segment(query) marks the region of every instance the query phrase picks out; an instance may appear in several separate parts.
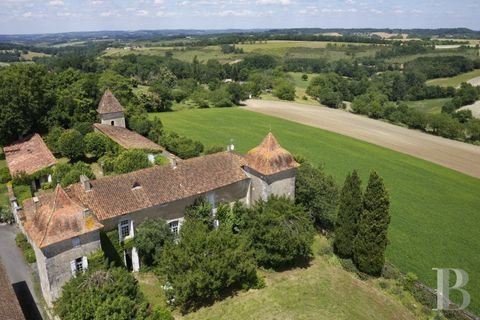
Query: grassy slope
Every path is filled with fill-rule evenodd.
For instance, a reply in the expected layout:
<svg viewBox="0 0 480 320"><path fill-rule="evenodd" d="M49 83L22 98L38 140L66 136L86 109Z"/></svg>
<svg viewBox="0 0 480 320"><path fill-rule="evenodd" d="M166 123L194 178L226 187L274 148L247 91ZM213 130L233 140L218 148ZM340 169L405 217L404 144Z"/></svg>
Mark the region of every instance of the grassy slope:
<svg viewBox="0 0 480 320"><path fill-rule="evenodd" d="M232 298L228 298L209 307L203 308L194 313L189 314L183 319L227 319L231 320L256 319L385 319L413 319L414 315L398 301L393 299L371 285L357 279L337 265L334 257L315 257L310 267L305 269L296 269L284 272L265 273L266 287L262 289L243 292Z"/></svg>
<svg viewBox="0 0 480 320"><path fill-rule="evenodd" d="M434 79L427 81L427 84L431 85L450 86L456 87L460 85L462 82L466 82L476 77L480 77L480 69L477 69L470 72L465 73L457 75L457 76L446 78L440 78Z"/></svg>
<svg viewBox="0 0 480 320"><path fill-rule="evenodd" d="M391 207L392 221L390 231L390 244L387 251L388 259L405 271L413 271L424 281L431 286L435 285L435 274L431 269L437 267L456 267L465 269L470 274L470 282L467 288L472 294L472 310L480 312L480 253L480 242L478 241L480 197L480 180L428 162L370 144L315 128L243 110L238 109L214 109L196 110L159 114L165 127L201 141L206 145L226 145L233 137L237 152L244 153L259 143L267 132L271 129L284 147L296 154L300 154L318 164L324 165L327 172L333 174L338 182L342 182L347 172L355 168L359 170L365 184L370 170L375 169L384 177L386 185L391 195Z"/></svg>
<svg viewBox="0 0 480 320"><path fill-rule="evenodd" d="M430 99L415 101L407 101L408 106L416 109L423 112L427 113L436 114L441 113L442 106L451 99L449 98L441 98L437 99Z"/></svg>

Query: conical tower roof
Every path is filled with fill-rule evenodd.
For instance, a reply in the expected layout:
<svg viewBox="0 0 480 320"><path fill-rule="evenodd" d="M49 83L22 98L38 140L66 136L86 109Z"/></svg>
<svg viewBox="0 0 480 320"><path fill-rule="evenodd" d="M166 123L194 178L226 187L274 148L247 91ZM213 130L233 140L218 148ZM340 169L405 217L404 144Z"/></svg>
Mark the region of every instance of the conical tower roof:
<svg viewBox="0 0 480 320"><path fill-rule="evenodd" d="M270 175L294 168L298 167L299 165L294 159L292 155L286 149L282 148L272 133L270 131L264 139L261 144L248 152L245 158L248 167L249 167L264 175Z"/></svg>
<svg viewBox="0 0 480 320"><path fill-rule="evenodd" d="M98 107L96 111L100 114L102 114L120 112L124 112L124 110L122 106L110 90L106 90L102 97Z"/></svg>

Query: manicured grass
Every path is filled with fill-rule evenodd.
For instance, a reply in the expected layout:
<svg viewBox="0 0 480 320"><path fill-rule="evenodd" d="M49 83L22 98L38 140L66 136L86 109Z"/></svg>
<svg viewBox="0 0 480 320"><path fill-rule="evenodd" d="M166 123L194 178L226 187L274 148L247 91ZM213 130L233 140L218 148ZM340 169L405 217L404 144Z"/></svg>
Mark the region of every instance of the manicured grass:
<svg viewBox="0 0 480 320"><path fill-rule="evenodd" d="M340 267L336 258L332 256L317 256L312 262L310 267L282 272L265 273L266 287L258 290L250 290L216 303L212 306L203 308L193 313L187 315L182 319L227 319L231 320L256 319L366 319L418 319L418 309L417 317L398 301L368 283L354 278L353 274L346 272ZM317 241L325 241L317 238Z"/></svg>
<svg viewBox="0 0 480 320"><path fill-rule="evenodd" d="M160 282L155 274L142 272L140 273L134 273L134 275L137 280L141 291L144 295L148 303L149 303L153 306L157 306L166 307L166 298Z"/></svg>
<svg viewBox="0 0 480 320"><path fill-rule="evenodd" d="M437 85L446 87L447 86L457 87L458 85L459 87L462 82L466 82L474 78L479 77L480 77L480 69L477 69L470 72L465 73L457 75L457 76L446 78L440 78L434 79L427 81L427 84L432 85Z"/></svg>
<svg viewBox="0 0 480 320"><path fill-rule="evenodd" d="M469 272L470 280L467 288L472 295L471 309L480 314L480 242L478 238L480 227L480 180L422 160L380 147L319 129L236 108L228 109L206 109L158 114L166 128L201 141L206 145L227 145L232 138L238 152L243 153L256 146L271 129L282 145L293 153L302 155L316 164L323 165L328 173L333 174L339 184L344 181L346 173L354 169L358 169L365 186L369 172L375 168L384 179L386 186L391 196L391 208L392 220L389 232L390 243L387 250L387 258L405 272L414 272L431 287L436 286L436 275L432 268L444 267L461 268Z"/></svg>
<svg viewBox="0 0 480 320"><path fill-rule="evenodd" d="M427 113L436 114L441 113L442 106L446 104L450 99L451 98L441 98L437 99L430 99L415 101L407 101L408 106L416 109L423 112Z"/></svg>

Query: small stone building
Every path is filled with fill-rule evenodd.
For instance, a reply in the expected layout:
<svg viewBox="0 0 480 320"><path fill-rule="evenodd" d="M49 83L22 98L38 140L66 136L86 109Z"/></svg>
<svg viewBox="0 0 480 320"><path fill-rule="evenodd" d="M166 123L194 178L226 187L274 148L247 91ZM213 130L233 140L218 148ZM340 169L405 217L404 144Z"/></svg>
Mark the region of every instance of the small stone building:
<svg viewBox="0 0 480 320"><path fill-rule="evenodd" d="M126 125L124 115L124 110L122 106L110 90L106 90L100 101L97 111L99 113L100 119L101 124L104 124L119 127L126 128Z"/></svg>
<svg viewBox="0 0 480 320"><path fill-rule="evenodd" d="M4 148L5 159L11 175L13 177L23 173L30 175L34 174L43 169L54 166L57 161L39 134L33 134ZM46 182L51 182L52 176L47 174L35 178L32 182L32 190L40 189L41 185Z"/></svg>
<svg viewBox="0 0 480 320"><path fill-rule="evenodd" d="M153 164L157 155L161 154L171 161L177 161L178 159L173 155L157 144L136 132L129 130L125 125L124 110L120 103L114 96L111 91L107 90L104 94L97 109L101 123L94 124L94 130L103 134L115 142L122 147L128 150L136 149L145 151L147 153L149 161Z"/></svg>
<svg viewBox="0 0 480 320"><path fill-rule="evenodd" d="M196 199L203 198L211 203L214 212L219 203L233 203L239 200L248 206L260 199L266 199L271 195L287 196L293 198L295 193L295 173L298 166L291 154L280 146L273 135L269 133L258 147L253 149L245 156L227 151L176 162L165 166L156 166L125 174L92 180L82 176L81 181L66 188L57 187L54 193L26 201L22 220L28 237L34 245L43 293L49 305L60 296L62 287L72 276L88 267L88 256L101 248L99 234L101 228L105 231L118 230L118 242L124 242L135 237L136 226L140 224L147 218L162 218L168 223L172 232L178 234L183 223L185 208L193 204ZM126 266L133 271L139 271L140 261L136 247L123 250L123 259Z"/></svg>

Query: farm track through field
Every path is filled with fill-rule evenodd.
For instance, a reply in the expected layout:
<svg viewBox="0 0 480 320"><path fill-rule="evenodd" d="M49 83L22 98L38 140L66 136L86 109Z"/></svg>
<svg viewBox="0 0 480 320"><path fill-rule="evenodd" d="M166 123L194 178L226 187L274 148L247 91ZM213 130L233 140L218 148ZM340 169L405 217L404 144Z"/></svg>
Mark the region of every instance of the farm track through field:
<svg viewBox="0 0 480 320"><path fill-rule="evenodd" d="M285 102L254 100L247 100L245 109L281 118L338 133L407 154L450 168L474 177L480 178L480 147L428 134L350 113L340 110L330 109L325 107L304 105L292 102Z"/></svg>

